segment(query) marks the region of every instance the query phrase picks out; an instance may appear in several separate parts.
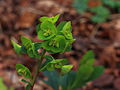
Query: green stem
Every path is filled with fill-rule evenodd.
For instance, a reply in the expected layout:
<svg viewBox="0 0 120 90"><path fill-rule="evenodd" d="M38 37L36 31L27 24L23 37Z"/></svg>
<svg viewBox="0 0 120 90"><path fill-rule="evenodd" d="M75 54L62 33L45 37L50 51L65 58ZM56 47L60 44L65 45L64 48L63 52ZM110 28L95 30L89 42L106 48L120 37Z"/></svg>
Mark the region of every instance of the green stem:
<svg viewBox="0 0 120 90"><path fill-rule="evenodd" d="M46 52L46 50L43 50L41 56L39 60L38 58L37 64L36 71L34 76L32 82L31 90L33 90L34 85L38 76L40 68L41 68L41 66L44 56Z"/></svg>

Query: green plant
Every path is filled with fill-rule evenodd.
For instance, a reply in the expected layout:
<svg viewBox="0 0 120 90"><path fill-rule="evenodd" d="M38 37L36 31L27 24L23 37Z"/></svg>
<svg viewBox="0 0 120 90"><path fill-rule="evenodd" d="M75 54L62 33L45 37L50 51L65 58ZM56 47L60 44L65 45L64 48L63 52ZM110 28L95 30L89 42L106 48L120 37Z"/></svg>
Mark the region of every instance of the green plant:
<svg viewBox="0 0 120 90"><path fill-rule="evenodd" d="M46 55L46 52L51 53L63 53L71 50L72 44L75 40L72 35L72 29L70 20L69 22L64 21L57 25L55 24L57 21L60 15L56 15L55 17L42 17L38 20L42 23L37 25L37 34L39 39L43 41L41 42L33 42L29 39L27 37L23 37L22 35L21 40L22 44L21 46L15 42L13 40L12 43L14 48L17 54L28 54L29 57L36 58L37 60L36 70L34 74L35 75L32 75L29 69L23 65L22 64L18 64L16 65L16 69L19 75L23 76L25 78L21 80L28 85L26 85L26 90L33 90L34 85L38 76L39 71L40 72L43 72L49 78L48 81L43 81L46 83L56 90L58 90L60 86L64 90L70 90L75 89L81 87L87 83L89 81L93 80L99 76L103 73L103 67L99 66L95 67L94 65L93 67L94 59L94 53L91 51L90 51L86 54L85 55L81 61L78 69L77 72L75 72L71 70L73 66L74 65L68 65L68 63L67 59L56 59L50 55ZM40 49L42 50L41 53L38 53L39 48ZM45 60L45 61L43 60L44 58ZM56 71L59 70L59 72Z"/></svg>
<svg viewBox="0 0 120 90"><path fill-rule="evenodd" d="M90 18L93 22L97 23L101 23L106 21L110 16L111 14L110 9L117 9L118 14L120 11L120 1L118 0L75 0L73 4L73 6L78 12L82 14L86 12L91 12L92 14L91 18Z"/></svg>
<svg viewBox="0 0 120 90"><path fill-rule="evenodd" d="M4 84L3 80L4 79L0 77L0 86L1 90L15 90L12 88L7 89L9 88Z"/></svg>

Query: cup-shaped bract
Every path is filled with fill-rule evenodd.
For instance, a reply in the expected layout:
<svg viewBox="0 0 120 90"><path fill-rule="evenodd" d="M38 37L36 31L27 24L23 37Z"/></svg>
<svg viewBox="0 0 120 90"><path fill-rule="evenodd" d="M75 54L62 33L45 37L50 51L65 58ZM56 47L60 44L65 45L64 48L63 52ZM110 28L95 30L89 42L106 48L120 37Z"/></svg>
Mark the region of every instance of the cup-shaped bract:
<svg viewBox="0 0 120 90"><path fill-rule="evenodd" d="M59 53L63 51L66 45L66 41L64 36L60 35L57 35L57 36L47 41L43 42L42 43L42 47L49 52L55 53Z"/></svg>
<svg viewBox="0 0 120 90"><path fill-rule="evenodd" d="M42 17L38 20L41 22L49 21L50 22L54 24L55 23L56 23L60 16L60 14L58 14L58 15L50 17Z"/></svg>
<svg viewBox="0 0 120 90"><path fill-rule="evenodd" d="M48 21L44 21L46 22L41 23L39 32L38 33L38 38L41 40L48 40L55 36L57 32L56 28L54 24Z"/></svg>

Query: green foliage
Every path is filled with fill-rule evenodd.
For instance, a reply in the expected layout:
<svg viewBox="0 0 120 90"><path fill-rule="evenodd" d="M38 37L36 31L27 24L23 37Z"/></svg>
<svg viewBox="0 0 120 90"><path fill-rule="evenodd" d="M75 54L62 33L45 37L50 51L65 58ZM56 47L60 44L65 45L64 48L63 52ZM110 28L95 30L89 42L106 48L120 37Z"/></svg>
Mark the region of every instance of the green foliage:
<svg viewBox="0 0 120 90"><path fill-rule="evenodd" d="M3 79L1 77L0 80L0 88L2 88L2 90L7 90L7 86L3 83Z"/></svg>
<svg viewBox="0 0 120 90"><path fill-rule="evenodd" d="M28 68L21 64L16 64L16 71L17 71L19 75L24 76L26 78L27 78L31 79L32 77L30 70Z"/></svg>
<svg viewBox="0 0 120 90"><path fill-rule="evenodd" d="M95 13L95 15L91 17L91 19L93 22L100 23L105 22L108 17L109 17L110 13L110 11L106 8L102 6L98 6L98 7L93 8L92 7L90 11L94 13ZM100 12L101 11L103 12Z"/></svg>
<svg viewBox="0 0 120 90"><path fill-rule="evenodd" d="M71 70L73 67L73 65L68 65L68 60L66 59L56 59L50 55L46 55L46 52L51 53L63 53L69 51L71 51L72 45L72 44L75 40L73 37L72 32L72 28L71 23L69 20L68 22L64 21L60 23L57 25L55 24L57 21L60 15L57 15L53 17L41 17L39 20L41 23L37 25L37 27L36 29L38 37L41 41L42 42L31 42L33 41L28 38L23 36L21 38L22 45L21 46L16 43L13 40L12 43L15 50L18 54L26 54L30 57L37 59L37 68L35 71L35 75L33 76L28 68L21 64L16 64L16 69L17 73L23 77L24 79L20 80L26 84L25 90L31 90L35 83L37 76L39 72L43 72L44 75L48 77L48 80L45 81L43 80L46 84L50 85L54 90L59 90L60 85L62 89L63 90L73 90L79 88L80 88L88 82L94 80L98 77L103 73L103 67L101 66L97 66L97 67L93 65L95 60L94 54L93 51L88 51L83 57L80 62L78 70L76 72ZM98 10L101 10L102 7L98 7L97 9L93 9L90 11L94 12L98 12L97 13L98 15L102 13L99 13ZM42 49L40 53L38 51L40 49ZM104 16L106 14L106 10L105 12ZM45 58L45 61L42 60Z"/></svg>
<svg viewBox="0 0 120 90"><path fill-rule="evenodd" d="M49 21L50 22L54 24L55 23L56 23L60 16L60 14L57 15L52 17L42 17L38 20L41 22Z"/></svg>
<svg viewBox="0 0 120 90"><path fill-rule="evenodd" d="M3 80L4 79L0 77L0 86L1 90L10 90L14 90L14 88L10 88L8 89L8 87L4 84Z"/></svg>
<svg viewBox="0 0 120 90"><path fill-rule="evenodd" d="M43 72L43 74L48 77L48 80L44 81L45 83L49 85L55 90L59 90L59 73L56 71L47 71Z"/></svg>
<svg viewBox="0 0 120 90"><path fill-rule="evenodd" d="M48 40L55 36L57 32L56 28L54 24L48 21L44 21L46 22L41 23L40 28L41 28L39 32L38 31L38 36L40 40Z"/></svg>
<svg viewBox="0 0 120 90"><path fill-rule="evenodd" d="M84 13L88 8L88 4L87 6L88 0L74 0L73 7L75 7L79 13Z"/></svg>
<svg viewBox="0 0 120 90"><path fill-rule="evenodd" d="M15 50L17 54L21 54L21 46L12 40L11 42L12 42L14 49Z"/></svg>
<svg viewBox="0 0 120 90"><path fill-rule="evenodd" d="M78 70L75 72L71 70L72 66L70 65L62 66L66 68L63 70L68 71L70 72L68 72L62 76L59 76L54 73L55 72L57 71L51 72L46 72L46 73L48 76L49 77L48 82L50 78L51 79L52 79L52 75L56 75L55 76L58 78L53 80L55 80L56 83L57 81L57 86L62 86L62 90L77 90L75 89L80 88L85 85L86 85L87 82L94 80L97 78L103 73L104 69L102 66L95 66L93 65L94 63L95 56L93 52L94 51L88 51L82 58L80 62L80 64ZM52 80L50 83L49 81L49 85L53 84ZM70 68L71 71L67 70ZM49 75L50 73L51 75ZM55 83L54 85L56 85Z"/></svg>
<svg viewBox="0 0 120 90"><path fill-rule="evenodd" d="M94 22L97 23L101 23L106 21L109 17L111 13L110 12L110 8L115 9L117 9L119 13L120 8L119 10L120 6L120 1L118 0L114 1L116 0L100 0L96 1L90 0L75 0L73 4L73 7L79 12L77 13L84 14L85 12L89 12L93 13L93 14L90 19ZM98 4L99 5L96 4L97 2Z"/></svg>
<svg viewBox="0 0 120 90"><path fill-rule="evenodd" d="M64 74L68 73L73 67L73 65L66 65L62 66L62 68L61 73Z"/></svg>
<svg viewBox="0 0 120 90"><path fill-rule="evenodd" d="M65 59L55 59L57 60L54 59L50 61L46 63L47 64L43 66L40 70L40 71L44 71L47 70L52 71L56 69L61 69L63 70L62 71L66 72L62 69L64 69L66 69L62 67L66 64L67 64L67 60ZM68 69L67 71L69 71Z"/></svg>

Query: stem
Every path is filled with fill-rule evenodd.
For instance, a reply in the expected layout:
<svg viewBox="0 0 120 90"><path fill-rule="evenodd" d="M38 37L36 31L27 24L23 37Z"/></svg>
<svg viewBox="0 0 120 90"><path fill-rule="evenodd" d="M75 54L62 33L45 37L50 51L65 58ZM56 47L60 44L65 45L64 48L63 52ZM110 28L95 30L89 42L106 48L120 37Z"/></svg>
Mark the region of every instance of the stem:
<svg viewBox="0 0 120 90"><path fill-rule="evenodd" d="M40 70L41 66L44 56L46 52L43 48L43 50L40 58L39 60L38 58L37 65L34 77L33 78L32 83L31 90L33 90L34 85L36 81L37 77L39 73L39 68Z"/></svg>

